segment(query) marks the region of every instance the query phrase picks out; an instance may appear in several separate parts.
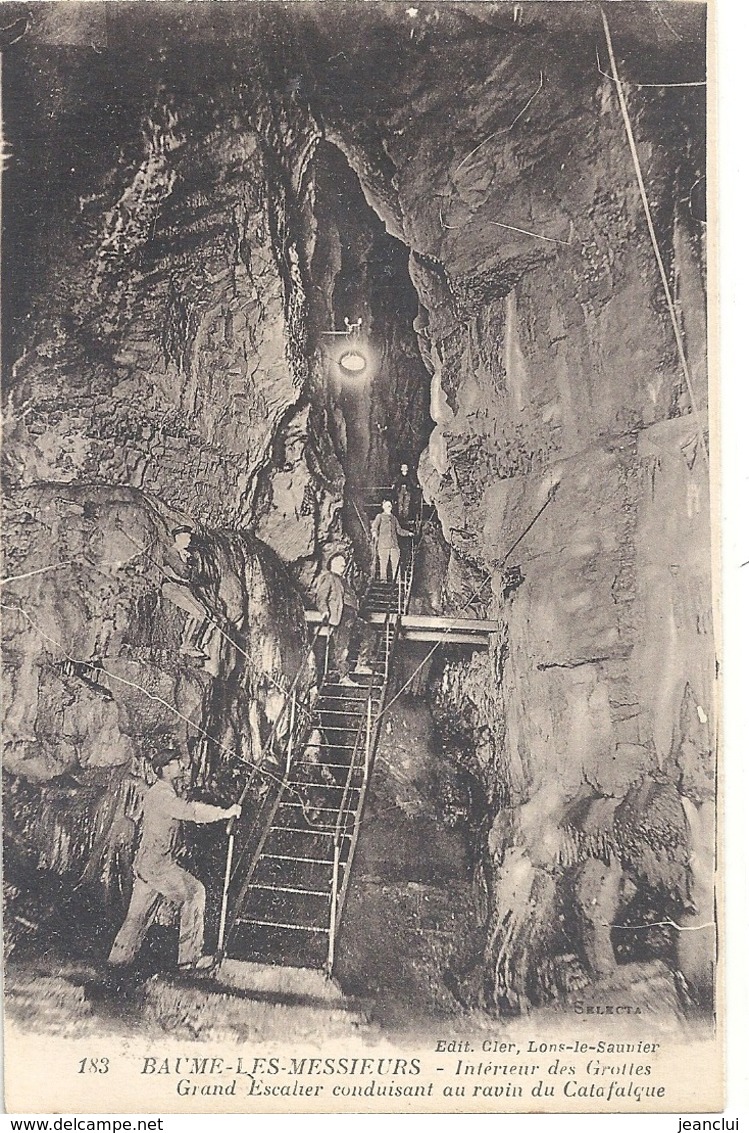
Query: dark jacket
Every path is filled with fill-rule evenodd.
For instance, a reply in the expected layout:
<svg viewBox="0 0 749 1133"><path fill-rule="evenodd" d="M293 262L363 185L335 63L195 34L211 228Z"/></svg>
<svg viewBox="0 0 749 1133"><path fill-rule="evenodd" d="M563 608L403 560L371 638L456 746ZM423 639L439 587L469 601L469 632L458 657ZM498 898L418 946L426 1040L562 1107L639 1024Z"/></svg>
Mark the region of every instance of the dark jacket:
<svg viewBox="0 0 749 1133"><path fill-rule="evenodd" d="M342 620L344 606L348 606L357 612L359 607L358 598L350 583L343 577L327 570L322 573L317 586L317 602L318 608L322 614L328 614L330 626L338 626Z"/></svg>

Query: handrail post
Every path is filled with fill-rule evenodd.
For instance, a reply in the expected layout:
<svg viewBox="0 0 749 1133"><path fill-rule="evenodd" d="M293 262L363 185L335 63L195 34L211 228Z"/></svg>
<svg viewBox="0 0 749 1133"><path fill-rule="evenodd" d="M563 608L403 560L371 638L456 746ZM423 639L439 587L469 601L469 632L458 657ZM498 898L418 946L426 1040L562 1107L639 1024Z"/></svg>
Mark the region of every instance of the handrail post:
<svg viewBox="0 0 749 1133"><path fill-rule="evenodd" d="M367 712L366 729L365 750L364 781L365 785L368 781L370 769L371 757L372 723L372 699L370 694L367 701Z"/></svg>
<svg viewBox="0 0 749 1133"><path fill-rule="evenodd" d="M289 777L293 752L294 742L294 735L296 723L296 707L297 703L296 690L293 689L289 714L289 733L287 746L286 767L286 777Z"/></svg>
<svg viewBox="0 0 749 1133"><path fill-rule="evenodd" d="M337 914L339 879L340 846L339 837L335 838L334 847L333 872L329 927L328 952L326 970L328 978L332 977L335 954L335 942L337 923Z"/></svg>
<svg viewBox="0 0 749 1133"><path fill-rule="evenodd" d="M229 834L225 872L223 885L217 945L217 953L223 956L228 907L228 899L235 837L234 832L234 825L232 821Z"/></svg>

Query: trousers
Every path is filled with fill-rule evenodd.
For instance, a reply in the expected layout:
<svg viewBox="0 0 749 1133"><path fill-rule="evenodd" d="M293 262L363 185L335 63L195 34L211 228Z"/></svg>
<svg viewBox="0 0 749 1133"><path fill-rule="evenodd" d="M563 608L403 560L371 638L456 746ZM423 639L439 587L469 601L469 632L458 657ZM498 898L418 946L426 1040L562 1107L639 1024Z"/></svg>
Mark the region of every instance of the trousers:
<svg viewBox="0 0 749 1133"><path fill-rule="evenodd" d="M368 625L360 620L357 613L351 606L344 605L341 620L338 626L332 627L332 644L333 666L342 678L347 676L350 668L350 653L353 634L357 630L360 641L358 656L358 664L368 664L371 653L371 636Z"/></svg>
<svg viewBox="0 0 749 1133"><path fill-rule="evenodd" d="M127 964L133 961L155 917L162 899L166 899L178 906L180 915L179 928L178 964L195 963L203 954L205 902L205 888L198 879L172 862L164 862L157 876L140 877L136 873L129 907L125 920L113 944L109 957L110 964Z"/></svg>
<svg viewBox="0 0 749 1133"><path fill-rule="evenodd" d="M398 569L401 555L399 547L386 546L384 547L379 547L377 552L379 564L379 577L384 580L387 580L388 574L388 564L390 564L393 582L397 577Z"/></svg>

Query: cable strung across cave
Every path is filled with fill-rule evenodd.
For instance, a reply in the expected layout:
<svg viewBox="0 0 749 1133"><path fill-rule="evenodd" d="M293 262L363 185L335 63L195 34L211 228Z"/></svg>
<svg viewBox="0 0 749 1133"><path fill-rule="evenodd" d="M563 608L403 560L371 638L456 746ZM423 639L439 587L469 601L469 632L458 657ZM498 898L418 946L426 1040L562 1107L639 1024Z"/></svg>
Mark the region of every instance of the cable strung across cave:
<svg viewBox="0 0 749 1133"><path fill-rule="evenodd" d="M73 657L62 643L46 632L22 606L0 602L0 609L21 615L35 632L57 650L66 661L82 669L88 669L100 679L100 675L142 693L149 699L165 708L190 729L213 745L232 761L246 764L251 770L241 797L243 801L253 780L259 776L279 786L284 784L283 777L272 771L264 760L271 750L286 716L287 708L293 701L296 687L317 639L316 635L285 695L285 699L256 763L249 764L238 756L235 750L228 747L194 721L180 712L176 706L138 682L130 680L91 660Z"/></svg>
<svg viewBox="0 0 749 1133"><path fill-rule="evenodd" d="M692 380L681 329L678 321L674 301L660 249L655 229L628 107L619 73L608 21L602 5L600 11L607 45L613 80L615 84L626 135L634 166L637 183L643 206L646 222L666 301L682 370L694 413L698 412L699 408ZM698 439L708 470L710 463L707 447L702 429L698 428Z"/></svg>

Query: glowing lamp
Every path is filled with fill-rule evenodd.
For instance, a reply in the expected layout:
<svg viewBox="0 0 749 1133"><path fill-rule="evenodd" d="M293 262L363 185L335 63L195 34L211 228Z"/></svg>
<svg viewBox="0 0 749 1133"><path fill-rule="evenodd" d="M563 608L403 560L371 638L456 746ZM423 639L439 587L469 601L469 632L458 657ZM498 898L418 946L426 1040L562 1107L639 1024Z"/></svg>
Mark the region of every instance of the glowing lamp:
<svg viewBox="0 0 749 1133"><path fill-rule="evenodd" d="M347 374L356 375L363 373L367 366L367 361L363 354L355 350L348 350L339 359L338 364Z"/></svg>

